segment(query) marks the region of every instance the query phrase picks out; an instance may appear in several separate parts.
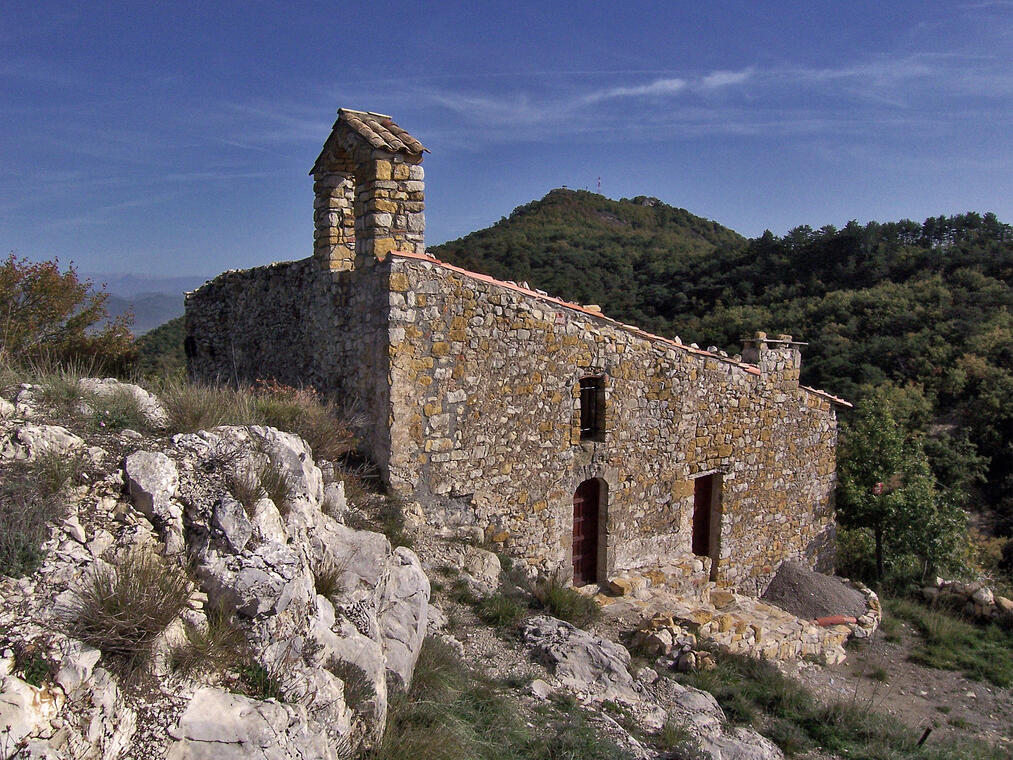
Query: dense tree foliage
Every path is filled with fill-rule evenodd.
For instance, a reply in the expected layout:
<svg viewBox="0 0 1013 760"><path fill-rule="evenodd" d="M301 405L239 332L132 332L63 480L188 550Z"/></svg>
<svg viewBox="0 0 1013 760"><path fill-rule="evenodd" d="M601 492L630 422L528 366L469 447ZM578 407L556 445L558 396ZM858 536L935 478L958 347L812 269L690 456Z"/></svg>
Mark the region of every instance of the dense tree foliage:
<svg viewBox="0 0 1013 760"><path fill-rule="evenodd" d="M532 286L578 302L601 304L605 313L661 333L736 350L742 337L757 329L789 333L810 343L804 354L802 381L857 401L875 392L891 397L893 412L907 435L918 434L939 486L954 497L970 492L973 506L990 507L1001 518L998 529L1008 535L1013 529L1013 231L990 213L931 218L923 222L848 224L843 229L799 227L780 237L769 232L749 241L717 224L647 198L613 201L591 193L555 190L540 201L524 205L492 227L429 250L439 258L503 278L528 281Z"/></svg>
<svg viewBox="0 0 1013 760"><path fill-rule="evenodd" d="M134 355L129 314L109 321L106 306L107 294L93 289L90 282L79 278L73 266L63 271L56 260L34 263L11 254L0 265L0 357L17 362L48 361L77 363L110 372L120 371L130 364Z"/></svg>
<svg viewBox="0 0 1013 760"><path fill-rule="evenodd" d="M185 325L183 316L168 321L137 338L136 343L138 354L136 368L139 373L146 376L182 378L185 373L186 358L184 352Z"/></svg>
<svg viewBox="0 0 1013 760"><path fill-rule="evenodd" d="M865 398L843 426L841 437L837 515L841 527L869 531L873 541L876 579L884 580L887 563L892 570L906 570L905 565L916 564L916 572L924 578L933 572L952 570L961 565L966 544L961 540L966 531L966 517L951 493L937 489L919 436L906 433L894 417L888 395L877 393Z"/></svg>
<svg viewBox="0 0 1013 760"><path fill-rule="evenodd" d="M685 313L703 313L709 302L687 301L679 281L705 265L718 253L744 249L747 240L716 223L646 197L617 202L585 191L554 190L542 199L521 207L492 227L427 250L443 260L502 279L524 281L542 290L585 304L600 304L605 312L648 329L669 329L675 317Z"/></svg>

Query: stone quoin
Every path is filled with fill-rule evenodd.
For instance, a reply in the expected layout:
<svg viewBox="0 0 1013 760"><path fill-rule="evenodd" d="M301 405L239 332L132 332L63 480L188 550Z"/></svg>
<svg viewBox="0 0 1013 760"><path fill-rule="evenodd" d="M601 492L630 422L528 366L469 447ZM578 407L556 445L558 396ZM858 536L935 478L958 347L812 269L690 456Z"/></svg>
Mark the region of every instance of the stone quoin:
<svg viewBox="0 0 1013 760"><path fill-rule="evenodd" d="M781 562L790 559L824 572L833 568L836 406L847 402L799 384L800 344L787 335L753 334L740 358L651 334L606 317L597 308L569 303L517 283L500 281L437 261L424 253L424 147L385 115L342 109L312 172L315 196L314 254L308 259L225 273L186 296L186 349L192 378L245 383L267 377L356 403L365 416L363 444L392 490L421 505L431 529L480 535L524 563L531 574L553 575L578 584L603 583L620 574L672 568L689 590L709 583L756 596L763 592Z"/></svg>

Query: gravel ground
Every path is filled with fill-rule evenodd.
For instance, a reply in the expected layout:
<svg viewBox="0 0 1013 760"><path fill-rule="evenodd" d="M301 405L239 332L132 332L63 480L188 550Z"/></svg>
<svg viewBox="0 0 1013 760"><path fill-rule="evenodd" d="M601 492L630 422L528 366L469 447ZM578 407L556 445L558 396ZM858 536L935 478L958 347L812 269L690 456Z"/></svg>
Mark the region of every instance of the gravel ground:
<svg viewBox="0 0 1013 760"><path fill-rule="evenodd" d="M798 617L809 620L834 615L857 617L866 612L865 597L840 579L815 572L793 562L784 562L761 599Z"/></svg>

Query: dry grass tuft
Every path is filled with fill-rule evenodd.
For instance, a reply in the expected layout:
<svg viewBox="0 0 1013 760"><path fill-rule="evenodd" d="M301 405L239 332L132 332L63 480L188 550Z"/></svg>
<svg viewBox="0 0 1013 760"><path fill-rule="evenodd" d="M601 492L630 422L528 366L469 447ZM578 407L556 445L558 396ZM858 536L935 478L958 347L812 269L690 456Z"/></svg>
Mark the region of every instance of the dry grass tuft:
<svg viewBox="0 0 1013 760"><path fill-rule="evenodd" d="M153 553L138 549L128 554L118 566L104 566L95 570L77 595L67 617L67 633L99 649L106 655L121 658L131 664L143 661L157 638L182 611L189 598L192 584L181 569L165 562Z"/></svg>
<svg viewBox="0 0 1013 760"><path fill-rule="evenodd" d="M234 668L246 654L247 644L243 631L234 623L232 616L219 607L212 607L207 610L207 629L202 629L186 626L186 643L173 649L170 655L171 666L177 672L188 674L199 668L212 668L220 672Z"/></svg>
<svg viewBox="0 0 1013 760"><path fill-rule="evenodd" d="M158 394L169 418L168 429L169 434L195 432L229 424L256 424L257 420L252 395L223 386L174 380L166 382Z"/></svg>

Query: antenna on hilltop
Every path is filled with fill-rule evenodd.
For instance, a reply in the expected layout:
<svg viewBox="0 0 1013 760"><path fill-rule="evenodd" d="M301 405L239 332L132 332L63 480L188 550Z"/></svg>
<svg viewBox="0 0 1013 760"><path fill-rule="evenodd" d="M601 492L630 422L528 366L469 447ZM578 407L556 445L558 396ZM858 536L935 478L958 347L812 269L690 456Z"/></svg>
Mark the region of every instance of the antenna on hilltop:
<svg viewBox="0 0 1013 760"><path fill-rule="evenodd" d="M597 179L597 190L600 195L601 187L601 178L600 175Z"/></svg>

